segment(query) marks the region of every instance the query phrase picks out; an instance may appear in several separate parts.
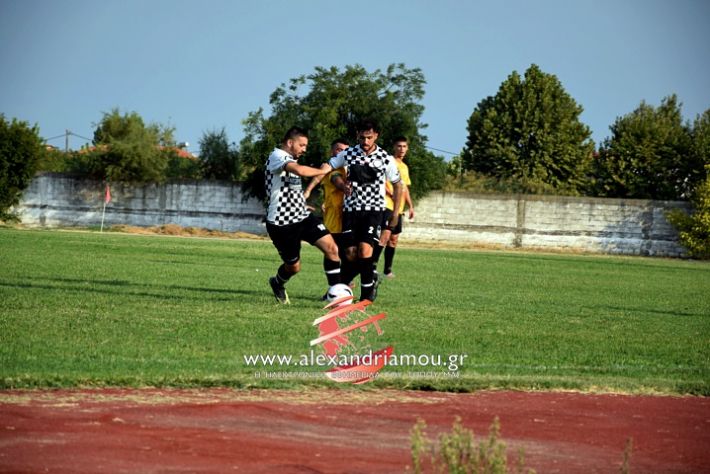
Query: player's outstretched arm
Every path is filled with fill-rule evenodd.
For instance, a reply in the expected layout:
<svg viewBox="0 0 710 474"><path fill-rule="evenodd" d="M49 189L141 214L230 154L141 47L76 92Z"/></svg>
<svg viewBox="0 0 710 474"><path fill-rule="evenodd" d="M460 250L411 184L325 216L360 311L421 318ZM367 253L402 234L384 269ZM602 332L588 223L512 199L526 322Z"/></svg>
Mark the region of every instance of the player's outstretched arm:
<svg viewBox="0 0 710 474"><path fill-rule="evenodd" d="M310 177L321 176L327 174L327 171L324 171L322 167L320 168L315 168L308 166L299 164L295 162L289 162L284 166L284 170L295 174L302 177Z"/></svg>

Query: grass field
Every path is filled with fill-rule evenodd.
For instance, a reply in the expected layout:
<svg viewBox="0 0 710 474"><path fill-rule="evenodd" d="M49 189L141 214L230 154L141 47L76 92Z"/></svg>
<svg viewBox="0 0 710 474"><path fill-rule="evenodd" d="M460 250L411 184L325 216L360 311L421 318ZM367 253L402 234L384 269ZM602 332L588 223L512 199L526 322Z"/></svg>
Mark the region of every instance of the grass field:
<svg viewBox="0 0 710 474"><path fill-rule="evenodd" d="M324 313L319 297L325 290L320 253L307 246L303 253L303 270L288 286L291 306L276 305L266 280L280 263L271 242L139 236L105 233L23 230L0 228L0 384L3 388L100 385L277 387L334 386L330 381L302 376L267 378L265 372L322 372L326 368L290 366L246 366L244 355L280 354L298 357L309 352L309 341L319 335L311 321ZM444 366L389 367L369 386L470 391L481 388L566 389L710 395L710 263L662 259L418 249L404 246L397 252L396 279L385 281L372 311L387 312L380 340L394 346L396 354L441 355ZM468 355L455 377L447 375L446 360L451 353Z"/></svg>

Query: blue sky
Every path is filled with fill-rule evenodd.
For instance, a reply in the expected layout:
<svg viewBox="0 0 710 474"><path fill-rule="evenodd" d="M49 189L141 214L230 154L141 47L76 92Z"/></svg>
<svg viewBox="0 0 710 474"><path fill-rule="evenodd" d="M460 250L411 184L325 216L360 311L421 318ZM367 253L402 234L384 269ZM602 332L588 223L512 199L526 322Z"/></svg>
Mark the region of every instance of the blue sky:
<svg viewBox="0 0 710 474"><path fill-rule="evenodd" d="M522 74L533 62L560 79L566 91L585 109L580 119L590 127L597 144L607 136L613 120L634 110L642 100L657 106L663 97L675 92L683 104L684 118L691 120L710 106L710 0L563 0L439 1L239 0L91 0L0 0L0 114L38 124L44 139L63 134L66 129L88 138L104 112L118 106L122 112L136 111L147 121L175 126L177 141L188 141L195 152L203 132L225 128L230 140L238 142L243 136L241 120L261 106L268 110L268 97L279 84L320 67L360 64L371 71L397 62L422 69L427 80L424 118L429 147L459 153L465 143L467 121L479 101L495 92L513 70ZM73 136L69 145L75 149L87 142ZM49 142L62 148L62 138Z"/></svg>

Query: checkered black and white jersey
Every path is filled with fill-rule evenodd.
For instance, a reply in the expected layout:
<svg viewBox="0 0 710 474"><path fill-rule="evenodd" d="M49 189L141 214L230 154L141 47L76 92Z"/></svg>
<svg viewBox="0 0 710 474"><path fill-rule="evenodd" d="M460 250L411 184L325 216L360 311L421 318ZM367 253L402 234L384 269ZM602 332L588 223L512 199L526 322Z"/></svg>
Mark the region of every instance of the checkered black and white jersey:
<svg viewBox="0 0 710 474"><path fill-rule="evenodd" d="M266 164L265 177L266 196L268 200L267 221L274 225L281 226L296 223L303 220L309 215L302 189L301 177L284 169L289 162L297 162L294 158L283 150L276 148L269 157Z"/></svg>
<svg viewBox="0 0 710 474"><path fill-rule="evenodd" d="M344 166L348 169L348 180L351 184L352 193L344 198L344 211L381 211L385 209L385 182L388 180L393 183L399 182L401 178L393 157L380 147L368 155L361 149L359 144L347 149L330 159L329 163L334 169Z"/></svg>

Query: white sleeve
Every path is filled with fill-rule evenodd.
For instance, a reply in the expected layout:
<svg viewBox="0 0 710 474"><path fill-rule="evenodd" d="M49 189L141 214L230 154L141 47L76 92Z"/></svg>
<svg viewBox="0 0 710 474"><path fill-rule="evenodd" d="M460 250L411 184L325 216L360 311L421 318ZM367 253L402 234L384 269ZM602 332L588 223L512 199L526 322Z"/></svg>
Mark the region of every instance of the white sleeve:
<svg viewBox="0 0 710 474"><path fill-rule="evenodd" d="M401 181L401 177L398 169L395 162L393 157L389 162L385 169L385 172L387 180L392 183L395 184L400 181Z"/></svg>
<svg viewBox="0 0 710 474"><path fill-rule="evenodd" d="M297 161L285 154L280 154L272 153L269 157L268 161L267 166L268 171L272 173L280 173L284 168L287 163Z"/></svg>
<svg viewBox="0 0 710 474"><path fill-rule="evenodd" d="M334 169L336 169L344 166L345 164L345 151L342 151L335 156L331 158L328 162L330 166Z"/></svg>

